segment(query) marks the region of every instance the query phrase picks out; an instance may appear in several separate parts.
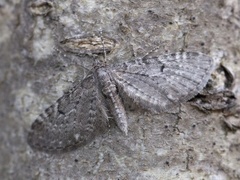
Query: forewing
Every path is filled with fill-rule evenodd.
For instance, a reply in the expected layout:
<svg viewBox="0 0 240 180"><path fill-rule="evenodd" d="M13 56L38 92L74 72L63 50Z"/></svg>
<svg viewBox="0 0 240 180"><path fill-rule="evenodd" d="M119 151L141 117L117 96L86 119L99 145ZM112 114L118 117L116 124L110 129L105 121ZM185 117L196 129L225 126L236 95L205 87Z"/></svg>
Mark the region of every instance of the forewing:
<svg viewBox="0 0 240 180"><path fill-rule="evenodd" d="M33 148L41 151L52 152L59 152L71 150L80 146L84 145L93 139L97 134L105 132L108 126L107 117L105 113L105 108L103 102L101 102L101 96L97 87L97 83L93 74L89 74L81 83L76 84L69 92L64 94L61 98L58 99L56 103L52 105L48 108L35 120L28 135L28 141L29 145Z"/></svg>
<svg viewBox="0 0 240 180"><path fill-rule="evenodd" d="M138 104L139 104L144 108L148 109L154 112L160 112L164 111L167 112L172 106L188 100L195 96L198 92L202 90L210 77L212 70L213 63L211 58L201 53L195 52L179 52L172 54L162 55L155 57L147 57L145 58L127 62L122 64L118 64L111 67L112 77L115 81L120 91L122 91L131 98Z"/></svg>

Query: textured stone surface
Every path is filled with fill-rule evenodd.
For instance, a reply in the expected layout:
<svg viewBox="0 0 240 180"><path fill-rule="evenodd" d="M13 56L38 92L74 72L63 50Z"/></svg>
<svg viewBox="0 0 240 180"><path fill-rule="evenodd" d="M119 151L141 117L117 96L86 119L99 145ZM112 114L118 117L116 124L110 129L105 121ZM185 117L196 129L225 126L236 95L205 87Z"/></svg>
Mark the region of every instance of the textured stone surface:
<svg viewBox="0 0 240 180"><path fill-rule="evenodd" d="M240 23L239 19L240 7L238 0L227 0L209 1L205 0L187 1L116 1L62 1L47 3L39 2L41 7L31 5L31 1L0 1L0 113L1 117L0 136L0 179L108 179L236 179L240 178L239 152L240 142L239 137L240 133L239 128L233 131L227 128L225 123L228 118L237 118L233 116L227 117L220 111L213 111L203 112L187 104L182 105L181 114L154 114L146 112L137 107L128 107L127 112L129 127L129 132L127 137L122 134L113 123L108 133L98 138L84 147L72 152L58 155L51 155L33 151L26 142L26 132L35 118L47 107L58 99L71 84L76 77L83 78L92 66L94 56L79 56L73 53L64 51L60 43L64 39L77 36L83 37L97 35L102 31L104 36L109 37L116 40L116 45L111 53L107 57L109 63L125 62L136 57L142 57L157 46L162 54L181 50L188 51L199 51L212 56L218 68L220 62L233 72L235 81L231 89L239 99L239 81L240 71L239 64L240 50L239 33ZM212 76L212 86L217 90L225 90L225 77L221 72L215 71Z"/></svg>

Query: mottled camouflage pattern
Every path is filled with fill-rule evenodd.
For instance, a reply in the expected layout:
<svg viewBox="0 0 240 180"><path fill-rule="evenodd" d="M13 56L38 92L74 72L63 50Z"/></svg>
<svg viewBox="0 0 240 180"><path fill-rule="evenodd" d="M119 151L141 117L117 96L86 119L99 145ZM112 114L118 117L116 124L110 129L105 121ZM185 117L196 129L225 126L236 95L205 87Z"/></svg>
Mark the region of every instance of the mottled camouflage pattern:
<svg viewBox="0 0 240 180"><path fill-rule="evenodd" d="M135 103L145 109L155 112L168 112L173 106L177 106L182 102L187 101L199 93L204 87L210 77L213 65L213 62L211 58L199 52L178 52L178 53L156 56L149 56L139 59L119 64L109 66L102 63L95 63L94 68L88 76L80 82L75 85L69 92L65 94L54 104L45 110L34 122L29 133L28 140L31 147L38 150L49 152L61 152L71 150L77 147L82 146L89 142L96 136L105 132L108 128L108 117L112 116L116 122L121 131L127 134L128 130L127 116L121 99L118 93L124 93Z"/></svg>

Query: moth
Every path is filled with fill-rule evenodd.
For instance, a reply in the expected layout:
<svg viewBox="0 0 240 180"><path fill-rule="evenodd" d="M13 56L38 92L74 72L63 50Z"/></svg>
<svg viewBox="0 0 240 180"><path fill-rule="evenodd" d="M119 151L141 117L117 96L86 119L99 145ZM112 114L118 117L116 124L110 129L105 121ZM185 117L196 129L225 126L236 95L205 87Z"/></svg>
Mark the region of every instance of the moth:
<svg viewBox="0 0 240 180"><path fill-rule="evenodd" d="M98 135L105 132L109 127L109 116L114 119L118 127L124 134L128 135L128 126L127 117L123 103L120 94L123 93L135 103L144 109L156 113L166 112L173 107L192 98L196 95L203 89L210 77L213 67L213 61L211 57L199 52L178 52L170 54L149 56L118 64L109 65L99 60L95 61L93 68L83 80L79 80L75 82L73 87L48 108L34 121L28 134L28 143L34 149L47 152L62 152L72 150L78 147L83 146L91 141Z"/></svg>

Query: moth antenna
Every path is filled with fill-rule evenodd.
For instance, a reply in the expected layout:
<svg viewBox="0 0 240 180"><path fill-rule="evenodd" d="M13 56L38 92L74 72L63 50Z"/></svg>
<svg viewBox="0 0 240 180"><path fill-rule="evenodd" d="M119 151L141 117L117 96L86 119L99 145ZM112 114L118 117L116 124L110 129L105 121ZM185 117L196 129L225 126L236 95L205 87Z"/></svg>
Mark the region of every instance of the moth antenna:
<svg viewBox="0 0 240 180"><path fill-rule="evenodd" d="M157 51L158 49L159 51L160 46L157 46L151 50L144 55L141 59L144 59L145 58L150 54Z"/></svg>
<svg viewBox="0 0 240 180"><path fill-rule="evenodd" d="M63 55L65 59L70 60L72 60L70 58L65 55L67 54L65 54L57 48L54 48L54 50L55 50L59 53L57 54L62 54ZM81 64L76 64L81 67L88 72L94 72L90 69L89 69L83 65Z"/></svg>

